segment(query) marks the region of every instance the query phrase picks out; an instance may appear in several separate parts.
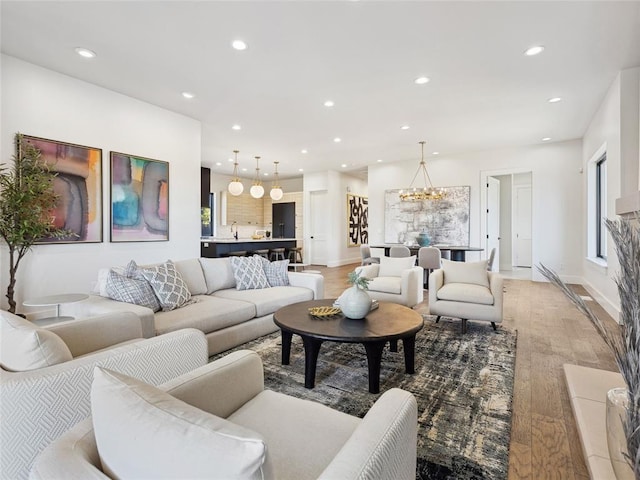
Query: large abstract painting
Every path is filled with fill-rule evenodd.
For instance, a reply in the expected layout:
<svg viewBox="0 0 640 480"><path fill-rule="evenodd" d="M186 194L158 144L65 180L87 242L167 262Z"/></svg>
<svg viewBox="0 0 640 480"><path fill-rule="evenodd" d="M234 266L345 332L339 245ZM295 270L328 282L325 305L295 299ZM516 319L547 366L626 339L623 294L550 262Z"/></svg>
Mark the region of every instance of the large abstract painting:
<svg viewBox="0 0 640 480"><path fill-rule="evenodd" d="M362 196L347 194L347 207L348 217L347 221L348 237L347 246L350 247L357 246L368 243L368 198Z"/></svg>
<svg viewBox="0 0 640 480"><path fill-rule="evenodd" d="M111 242L165 241L169 240L169 166L167 162L121 153L111 152Z"/></svg>
<svg viewBox="0 0 640 480"><path fill-rule="evenodd" d="M93 243L102 241L102 149L24 135L23 141L32 145L40 151L42 161L48 164L56 175L53 183L55 192L59 197L56 208L51 212L54 219L55 227L69 231L70 235L58 238L44 238L36 243Z"/></svg>
<svg viewBox="0 0 640 480"><path fill-rule="evenodd" d="M391 243L416 244L415 236L423 231L429 235L432 244L457 245L469 245L470 233L470 186L447 187L447 195L441 200L401 201L399 195L399 190L385 190L385 243Z"/></svg>

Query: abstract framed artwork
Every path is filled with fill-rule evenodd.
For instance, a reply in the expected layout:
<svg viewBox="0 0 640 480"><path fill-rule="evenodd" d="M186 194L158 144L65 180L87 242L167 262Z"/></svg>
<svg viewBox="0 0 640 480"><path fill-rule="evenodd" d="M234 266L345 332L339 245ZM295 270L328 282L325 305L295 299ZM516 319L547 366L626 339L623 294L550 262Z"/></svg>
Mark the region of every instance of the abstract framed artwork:
<svg viewBox="0 0 640 480"><path fill-rule="evenodd" d="M66 243L95 243L102 242L103 238L102 170L102 149L31 136L23 135L23 142L31 144L40 151L40 159L51 167L52 171L57 173L53 183L55 192L59 198L56 208L52 211L55 227L70 231L70 235L58 238L43 238L36 243L41 244Z"/></svg>
<svg viewBox="0 0 640 480"><path fill-rule="evenodd" d="M351 194L347 194L347 231L348 235L347 240L347 247L353 247L368 243L368 197L360 196Z"/></svg>
<svg viewBox="0 0 640 480"><path fill-rule="evenodd" d="M112 151L110 157L111 163L110 194L111 202L111 242L134 242L169 241L169 166L168 162Z"/></svg>
<svg viewBox="0 0 640 480"><path fill-rule="evenodd" d="M385 190L385 230L384 235L385 243L415 243L417 235L423 231L429 235L432 244L461 245L469 245L470 235L470 186L455 186L446 188L447 194L444 198L438 200L402 201L399 196L400 190Z"/></svg>

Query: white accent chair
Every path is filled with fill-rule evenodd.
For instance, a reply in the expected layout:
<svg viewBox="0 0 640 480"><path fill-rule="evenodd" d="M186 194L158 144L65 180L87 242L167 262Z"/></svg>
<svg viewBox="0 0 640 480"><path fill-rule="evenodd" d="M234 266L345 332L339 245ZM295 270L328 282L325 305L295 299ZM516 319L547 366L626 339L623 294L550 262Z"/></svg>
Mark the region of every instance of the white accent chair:
<svg viewBox="0 0 640 480"><path fill-rule="evenodd" d="M437 315L436 324L443 315L462 319L462 334L467 332L467 320L489 321L495 331L496 324L502 322L503 316L503 277L497 273L487 271L487 261L473 262L456 262L442 259L442 268L432 272L429 277L429 308L431 315Z"/></svg>
<svg viewBox="0 0 640 480"><path fill-rule="evenodd" d="M0 477L15 479L27 478L29 470L37 455L51 442L74 425L90 415L90 390L94 367L98 365L119 371L157 385L165 382L207 363L207 343L201 331L186 329L150 339L143 339L140 318L131 312L123 312L63 322L39 329L25 319L4 311L0 311L0 330L1 344L0 355L0 415L2 419L0 459Z"/></svg>
<svg viewBox="0 0 640 480"><path fill-rule="evenodd" d="M401 304L411 308L420 303L424 300L423 281L423 268L415 265L415 256L395 258L382 256L379 264L357 267L356 272L371 280L368 285L368 293L372 299Z"/></svg>
<svg viewBox="0 0 640 480"><path fill-rule="evenodd" d="M31 479L97 479L110 478L103 469L104 464L113 476L124 478L154 478L161 474L170 477L177 471L181 478L207 477L222 478L234 476L229 472L243 472L232 478L269 479L311 479L414 480L416 474L417 402L411 393L395 388L385 391L362 419L343 413L320 404L264 389L263 365L255 351L239 350L173 380L156 389L104 371L97 373L92 390L92 417L77 425L50 445L38 458L31 472ZM136 441L160 431L152 442ZM130 402L132 392L144 400ZM194 431L192 424L204 427ZM205 449L207 454L194 453Z"/></svg>

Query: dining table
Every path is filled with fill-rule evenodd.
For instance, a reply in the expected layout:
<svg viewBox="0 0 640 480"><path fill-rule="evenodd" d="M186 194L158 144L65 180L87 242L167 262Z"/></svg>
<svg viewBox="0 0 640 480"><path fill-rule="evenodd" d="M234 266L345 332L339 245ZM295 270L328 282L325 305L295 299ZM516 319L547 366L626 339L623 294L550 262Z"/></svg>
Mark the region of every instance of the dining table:
<svg viewBox="0 0 640 480"><path fill-rule="evenodd" d="M442 251L449 251L451 254L451 261L466 261L466 252L474 252L485 251L481 247L453 245L439 244L433 244L428 246L436 247ZM385 256L389 256L390 247L404 245L399 243L393 244L386 243L384 244L371 244L369 248L384 248ZM415 244L413 245L406 245L409 249L412 255L417 255L419 250L422 246Z"/></svg>

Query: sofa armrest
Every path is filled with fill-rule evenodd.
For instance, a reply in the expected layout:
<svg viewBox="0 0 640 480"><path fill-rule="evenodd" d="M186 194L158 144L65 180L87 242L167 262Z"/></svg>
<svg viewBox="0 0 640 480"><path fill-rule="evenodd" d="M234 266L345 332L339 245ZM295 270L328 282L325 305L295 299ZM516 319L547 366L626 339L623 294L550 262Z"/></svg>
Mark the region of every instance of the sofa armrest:
<svg viewBox="0 0 640 480"><path fill-rule="evenodd" d="M437 301L437 292L444 284L444 269L437 269L433 270L429 276L428 286L429 288L428 292L429 298L429 304L432 305Z"/></svg>
<svg viewBox="0 0 640 480"><path fill-rule="evenodd" d="M494 305L500 312L500 318L502 318L503 306L503 289L504 281L503 276L496 272L489 272L489 287L494 297Z"/></svg>
<svg viewBox="0 0 640 480"><path fill-rule="evenodd" d="M397 388L392 388L380 396L359 425L332 461L322 473L319 479L335 479L339 478L384 480L415 479L416 473L417 438L417 404L413 394Z"/></svg>
<svg viewBox="0 0 640 480"><path fill-rule="evenodd" d="M221 417L226 418L258 394L264 390L264 377L262 361L257 353L249 350L241 350L229 354L202 367L163 384L161 388L175 397L200 409Z"/></svg>
<svg viewBox="0 0 640 480"><path fill-rule="evenodd" d="M405 299L405 304L411 308L424 300L424 294L423 281L424 269L418 265L402 271L401 278L401 289L402 295Z"/></svg>
<svg viewBox="0 0 640 480"><path fill-rule="evenodd" d="M87 318L108 313L133 312L140 318L142 327L142 333L144 338L153 338L156 334L154 312L149 308L133 304L118 301L97 295L90 294L88 299L80 302L64 304L60 304L60 314L73 316L76 318Z"/></svg>
<svg viewBox="0 0 640 480"><path fill-rule="evenodd" d="M316 274L300 272L288 272L288 276L290 285L298 287L303 287L308 288L314 292L314 299L324 299L324 278L321 274Z"/></svg>
<svg viewBox="0 0 640 480"><path fill-rule="evenodd" d="M141 318L130 312L106 314L86 319L75 320L44 327L60 336L70 350L73 357L77 357L131 340L143 338Z"/></svg>
<svg viewBox="0 0 640 480"><path fill-rule="evenodd" d="M139 379L153 385L158 385L206 364L208 360L207 342L202 332L194 329L184 329L160 336L131 343L78 358L64 363L26 372L8 372L0 369L0 388L2 395L0 406L0 417L2 421L0 432L0 470L5 478L24 478L36 456L51 442L74 425L90 415L90 393L94 367L101 366Z"/></svg>

